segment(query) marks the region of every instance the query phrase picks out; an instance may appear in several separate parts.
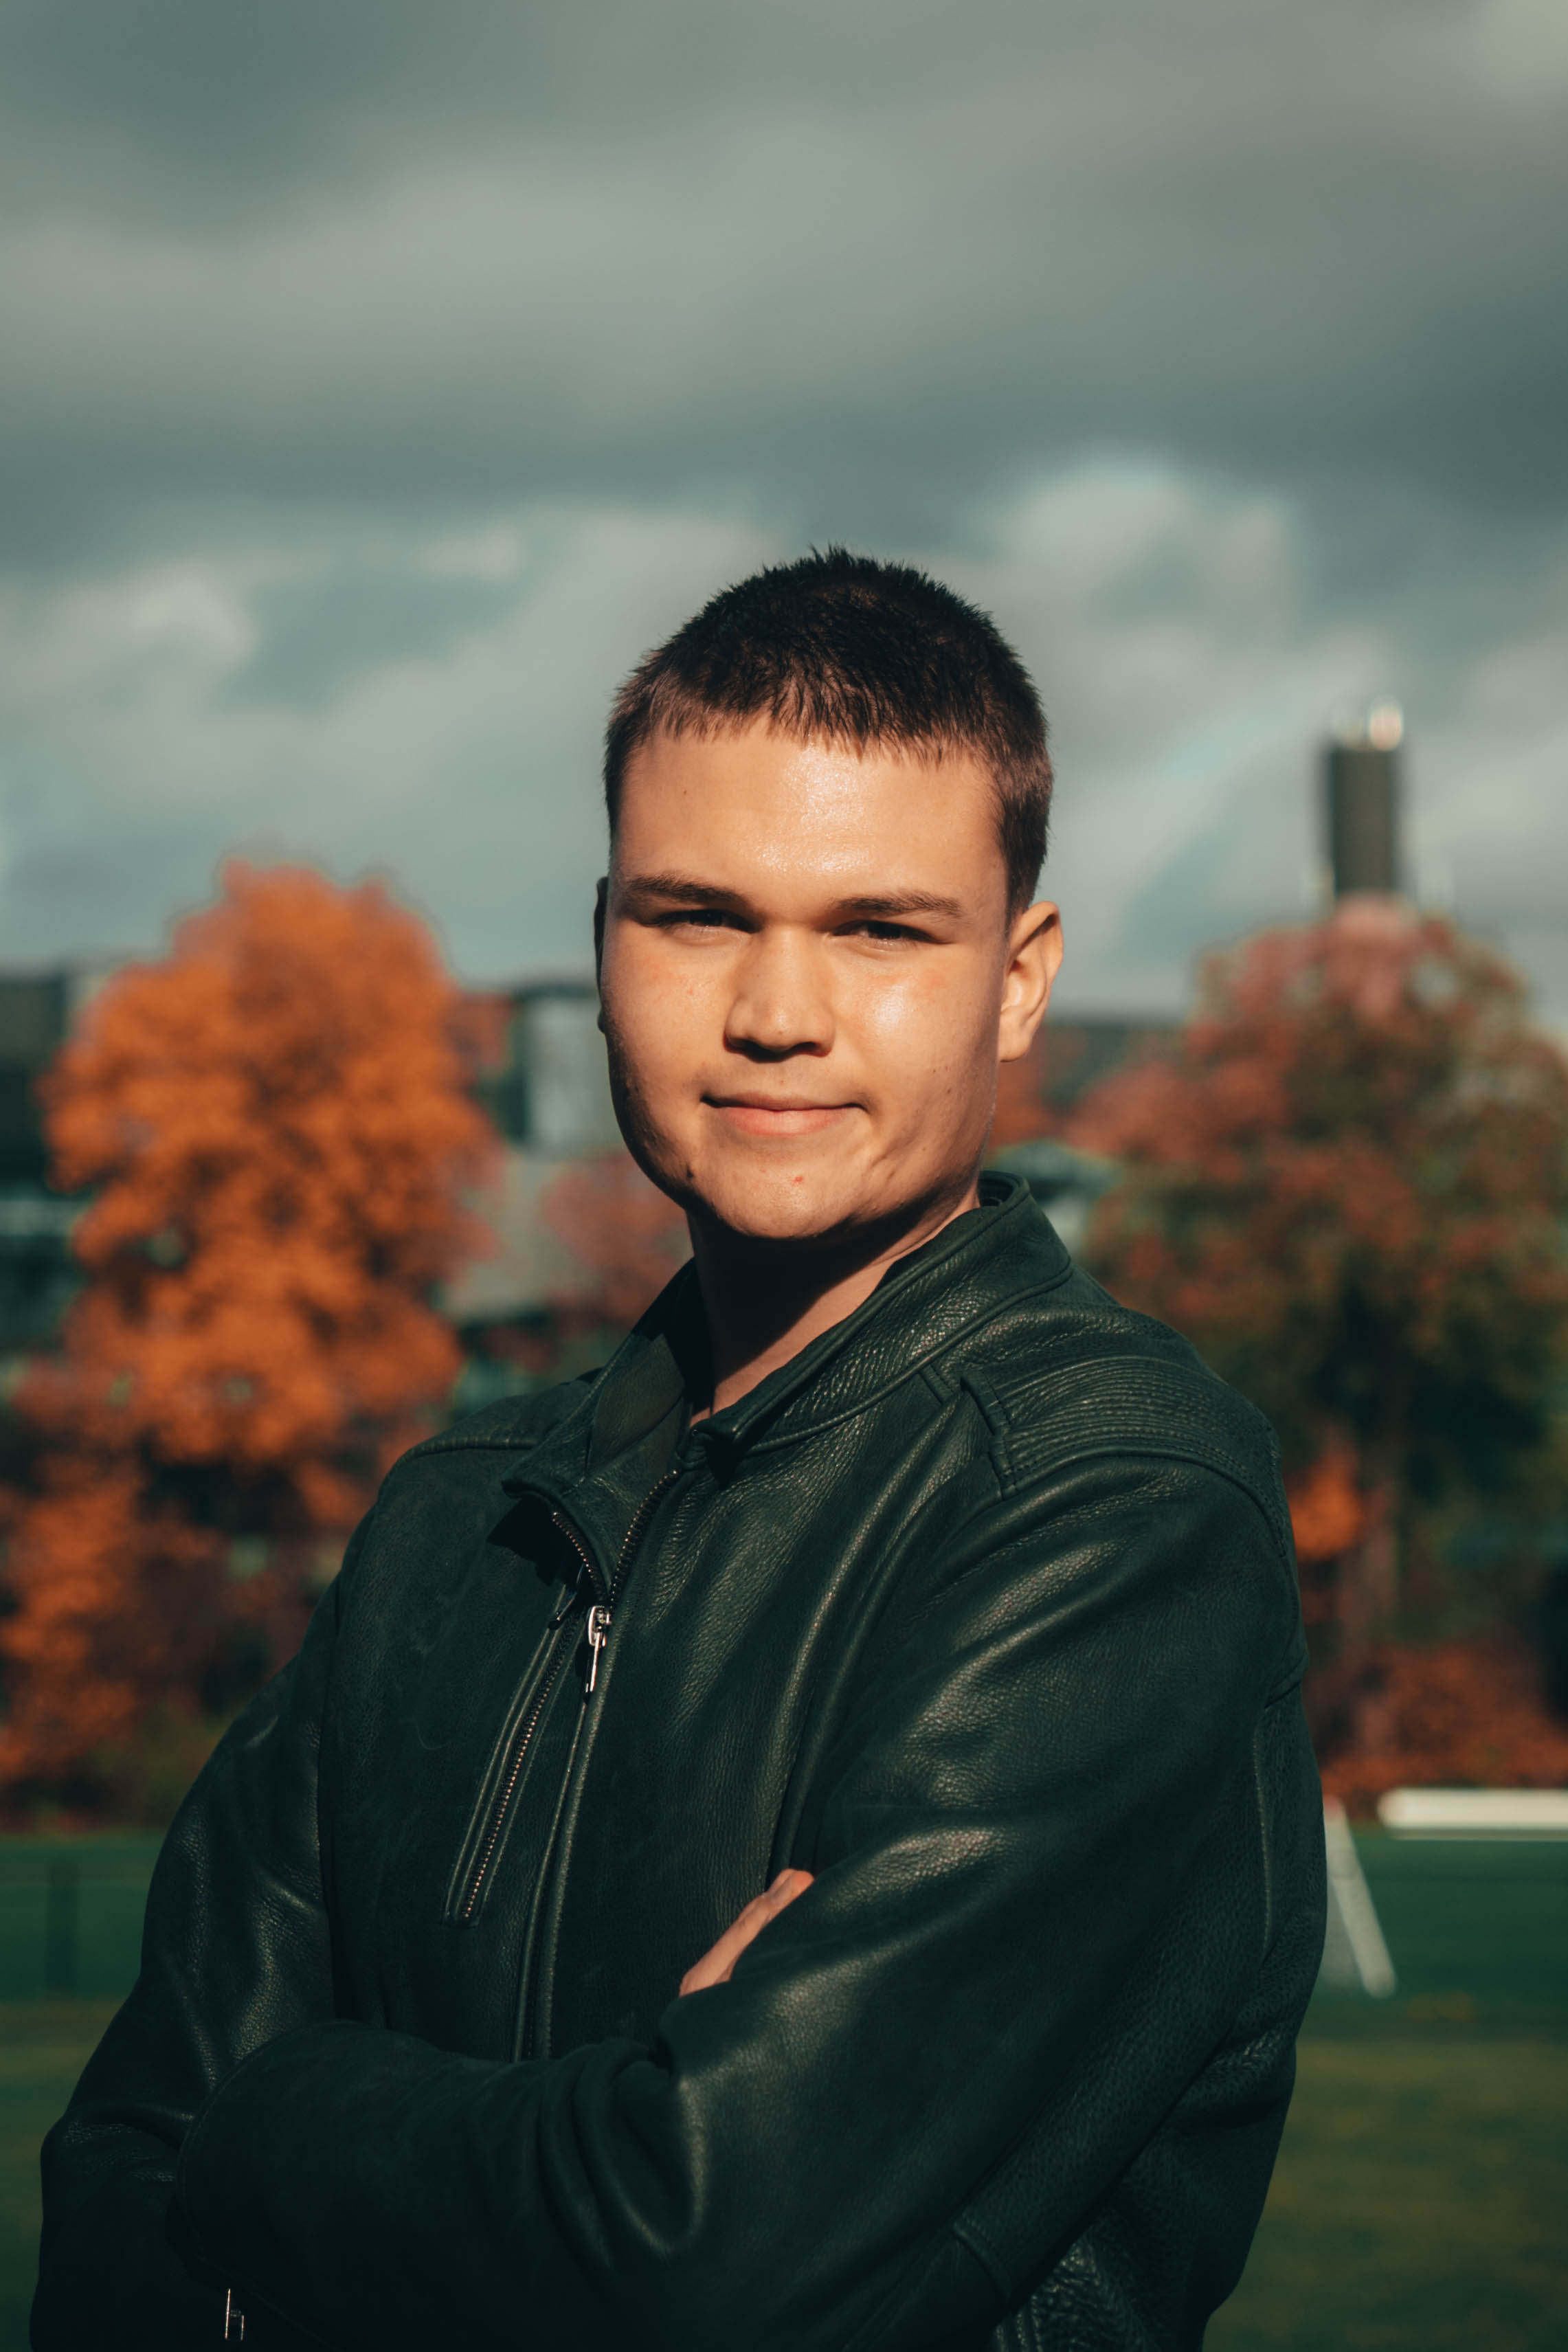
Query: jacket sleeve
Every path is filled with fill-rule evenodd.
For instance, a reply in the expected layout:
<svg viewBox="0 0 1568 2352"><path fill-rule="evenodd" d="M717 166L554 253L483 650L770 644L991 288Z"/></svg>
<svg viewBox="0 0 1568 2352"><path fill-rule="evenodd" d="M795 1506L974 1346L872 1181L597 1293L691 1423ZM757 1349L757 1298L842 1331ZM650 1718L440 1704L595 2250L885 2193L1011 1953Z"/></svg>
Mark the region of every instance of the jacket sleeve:
<svg viewBox="0 0 1568 2352"><path fill-rule="evenodd" d="M1082 2225L1230 2032L1272 1930L1254 1743L1269 1696L1299 1673L1294 1583L1262 1511L1232 1480L1197 1464L1114 1456L1070 1465L1031 1496L991 1501L884 1618L794 1855L817 1880L743 1954L730 1982L670 2005L650 2046L609 2041L537 2063L475 2061L381 2029L320 2021L268 2042L213 2094L184 2145L178 2194L205 2256L279 2313L357 2352L397 2352L457 2341L474 2351L592 2352L635 2341L658 2352L883 2352L970 2339Z"/></svg>
<svg viewBox="0 0 1568 2352"><path fill-rule="evenodd" d="M177 2352L222 2341L226 2284L196 2260L172 2203L176 2157L192 2118L210 2092L248 2054L285 2032L333 2014L331 1969L319 1856L316 1781L321 1718L343 1581L341 1577L319 1606L300 1653L229 1728L183 1804L160 1854L150 1889L138 1981L87 2066L66 2113L43 2148L44 2222L32 2340L38 2352L66 2352L90 2344L121 2352ZM349 1546L347 1576L364 1528Z"/></svg>

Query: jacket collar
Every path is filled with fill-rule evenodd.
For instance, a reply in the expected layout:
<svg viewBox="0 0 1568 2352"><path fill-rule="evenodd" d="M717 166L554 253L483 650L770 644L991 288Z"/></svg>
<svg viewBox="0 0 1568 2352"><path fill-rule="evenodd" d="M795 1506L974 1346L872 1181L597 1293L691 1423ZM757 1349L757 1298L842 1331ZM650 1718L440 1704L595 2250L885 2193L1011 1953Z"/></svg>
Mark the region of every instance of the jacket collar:
<svg viewBox="0 0 1568 2352"><path fill-rule="evenodd" d="M732 1406L709 1418L691 1434L723 1475L744 1451L794 1442L863 1406L906 1380L971 1329L991 1322L1024 1297L1057 1286L1072 1270L1067 1252L1021 1179L989 1172L981 1179L981 1204L891 1266L868 1298ZM614 1559L640 1503L668 1468L687 1427L689 1368L706 1346L694 1268L689 1262L666 1287L574 1408L507 1474L506 1491L533 1496L571 1519L603 1560Z"/></svg>
<svg viewBox="0 0 1568 2352"><path fill-rule="evenodd" d="M1054 1286L1070 1274L1071 1260L1021 1178L989 1172L981 1179L981 1205L954 1220L929 1242L892 1265L866 1302L707 1425L733 1449L791 1442L857 1411L915 1375L965 1332L994 1319L1025 1295Z"/></svg>

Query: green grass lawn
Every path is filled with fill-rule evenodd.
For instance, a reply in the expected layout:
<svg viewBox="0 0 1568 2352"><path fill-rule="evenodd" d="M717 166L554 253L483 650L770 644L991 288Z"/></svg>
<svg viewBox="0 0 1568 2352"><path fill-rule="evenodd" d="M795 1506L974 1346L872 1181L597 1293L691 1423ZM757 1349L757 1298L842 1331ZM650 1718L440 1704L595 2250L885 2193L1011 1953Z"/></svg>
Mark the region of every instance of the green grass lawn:
<svg viewBox="0 0 1568 2352"><path fill-rule="evenodd" d="M1242 2285L1208 2330L1210 2352L1560 2352L1568 2327L1568 2044L1433 2026L1386 2040L1303 2038L1297 2090L1266 2212Z"/></svg>
<svg viewBox="0 0 1568 2352"><path fill-rule="evenodd" d="M1568 1846L1397 1845L1373 1833L1359 1843L1401 1982L1392 2001L1321 1992L1301 2043L1298 2088L1268 2207L1243 2284L1209 2329L1209 2352L1557 2352L1568 2331ZM151 1863L145 1842L104 1843L100 1886L83 1882L68 1969L79 1998L17 1998L62 1973L63 1937L50 1961L45 1864L54 1849L28 1841L0 1855L0 2352L23 2352L37 2242L37 2150L114 2005L106 1996L123 1989L134 1966L135 1879Z"/></svg>

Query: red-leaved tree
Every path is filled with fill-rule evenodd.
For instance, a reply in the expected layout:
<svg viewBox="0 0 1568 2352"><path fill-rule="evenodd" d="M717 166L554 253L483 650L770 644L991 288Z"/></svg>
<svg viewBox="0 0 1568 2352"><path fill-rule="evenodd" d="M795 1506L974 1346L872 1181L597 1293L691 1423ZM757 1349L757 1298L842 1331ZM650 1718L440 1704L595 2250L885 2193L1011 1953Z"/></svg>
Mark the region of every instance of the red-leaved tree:
<svg viewBox="0 0 1568 2352"><path fill-rule="evenodd" d="M1411 1538L1420 1510L1457 1495L1497 1495L1542 1445L1568 1352L1568 1063L1529 1023L1521 983L1502 960L1446 922L1380 899L1351 899L1321 924L1272 931L1205 961L1198 1010L1174 1051L1105 1082L1079 1109L1068 1139L1121 1160L1124 1177L1096 1210L1088 1251L1112 1291L1187 1332L1212 1364L1269 1412L1284 1441L1319 1665L1315 1701L1324 1746L1393 1752L1403 1745L1388 1663L1390 1636L1412 1632ZM1540 1743L1521 1773L1539 1777Z"/></svg>

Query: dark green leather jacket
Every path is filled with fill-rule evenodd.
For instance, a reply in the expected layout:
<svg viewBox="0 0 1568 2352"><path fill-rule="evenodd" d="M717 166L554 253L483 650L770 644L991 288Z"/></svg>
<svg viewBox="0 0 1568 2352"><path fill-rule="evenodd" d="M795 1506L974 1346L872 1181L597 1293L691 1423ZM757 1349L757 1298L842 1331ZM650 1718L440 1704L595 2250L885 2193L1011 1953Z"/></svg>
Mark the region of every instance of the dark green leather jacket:
<svg viewBox="0 0 1568 2352"><path fill-rule="evenodd" d="M171 1830L151 1891L142 1975L46 2147L46 2229L35 2344L170 2352L222 2342L226 2288L246 2307L248 2347L313 2341L368 2352L912 2352L921 2347L1191 2347L1238 2275L1266 2191L1323 1932L1321 1799L1297 1692L1304 1658L1287 1517L1266 1424L1165 1328L1121 1309L1079 1271L1022 1187L988 1180L984 1203L891 1271L868 1303L734 1407L691 1429L680 1367L690 1273L681 1276L596 1380L493 1408L411 1452L392 1472L300 1653L226 1736ZM743 1955L729 1984L678 2000L680 1975L778 1870L795 1864L816 1881Z"/></svg>

